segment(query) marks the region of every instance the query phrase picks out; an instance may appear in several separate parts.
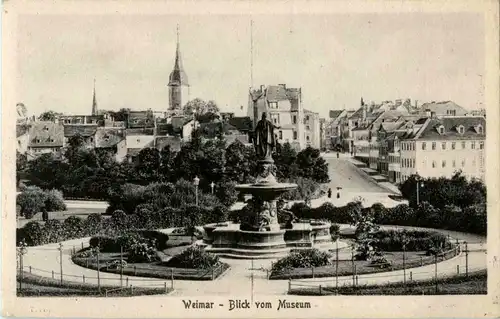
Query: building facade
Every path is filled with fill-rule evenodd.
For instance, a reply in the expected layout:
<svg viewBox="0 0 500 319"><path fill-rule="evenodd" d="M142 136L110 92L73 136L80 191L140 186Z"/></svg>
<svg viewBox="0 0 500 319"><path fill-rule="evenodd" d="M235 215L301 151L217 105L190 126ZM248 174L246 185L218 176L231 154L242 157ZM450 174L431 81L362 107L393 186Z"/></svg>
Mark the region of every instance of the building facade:
<svg viewBox="0 0 500 319"><path fill-rule="evenodd" d="M283 83L278 85L261 86L257 89L250 89L248 107L248 117L253 121L254 127L261 118L262 113L266 112L268 120L280 127L276 132L276 138L279 143L290 143L296 150L301 150L309 146L320 148L320 131L319 114L304 109L302 103L302 93L300 88L289 88Z"/></svg>

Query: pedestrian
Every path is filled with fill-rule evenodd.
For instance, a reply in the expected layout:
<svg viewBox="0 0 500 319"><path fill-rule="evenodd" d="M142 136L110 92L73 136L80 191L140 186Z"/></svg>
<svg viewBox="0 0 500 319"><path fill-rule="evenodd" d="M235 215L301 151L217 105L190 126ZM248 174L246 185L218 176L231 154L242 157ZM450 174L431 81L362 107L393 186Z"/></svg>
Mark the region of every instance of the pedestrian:
<svg viewBox="0 0 500 319"><path fill-rule="evenodd" d="M328 198L331 198L332 194L332 191L330 187L328 190Z"/></svg>
<svg viewBox="0 0 500 319"><path fill-rule="evenodd" d="M42 209L42 218L44 222L47 222L48 220L48 213L46 208L44 206Z"/></svg>
<svg viewBox="0 0 500 319"><path fill-rule="evenodd" d="M339 158L339 151L337 151L337 158Z"/></svg>
<svg viewBox="0 0 500 319"><path fill-rule="evenodd" d="M340 188L337 188L337 196L336 196L338 200L340 197Z"/></svg>

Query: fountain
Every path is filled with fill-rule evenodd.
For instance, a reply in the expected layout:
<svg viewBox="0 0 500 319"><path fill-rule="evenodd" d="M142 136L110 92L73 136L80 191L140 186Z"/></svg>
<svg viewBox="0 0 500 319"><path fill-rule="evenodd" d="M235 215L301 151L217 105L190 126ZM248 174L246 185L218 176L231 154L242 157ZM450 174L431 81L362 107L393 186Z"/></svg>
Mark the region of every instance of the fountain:
<svg viewBox="0 0 500 319"><path fill-rule="evenodd" d="M277 198L282 194L299 186L292 183L278 183L276 179L276 167L271 155L275 145L274 129L279 128L266 119L266 113L262 113L262 118L256 126L253 142L258 160L256 182L252 184L240 184L235 187L241 193L251 195L251 199L247 201L246 213L241 224L227 222L205 225L204 228L205 232L203 242L206 251L224 256L244 258L274 258L286 255L291 249L310 248L317 244L331 241L329 230L330 224L326 222L303 222L295 223L290 219L287 227L281 228L278 219L278 212L282 212L277 206Z"/></svg>

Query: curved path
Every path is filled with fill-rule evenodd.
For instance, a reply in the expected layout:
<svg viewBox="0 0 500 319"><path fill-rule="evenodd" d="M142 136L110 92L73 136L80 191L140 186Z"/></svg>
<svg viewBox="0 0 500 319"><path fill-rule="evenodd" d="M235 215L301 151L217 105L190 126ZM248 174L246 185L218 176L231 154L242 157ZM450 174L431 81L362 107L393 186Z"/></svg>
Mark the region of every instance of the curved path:
<svg viewBox="0 0 500 319"><path fill-rule="evenodd" d="M270 269L271 260L241 260L220 258L232 267L219 278L213 281L189 281L175 280L174 284L175 292L171 295L186 296L205 296L211 294L238 296L248 296L252 293L260 295L282 295L287 293L289 280L267 280L267 274L266 269ZM59 258L58 244L49 244L30 248L24 258L24 267L32 266L32 273L40 276L51 277L54 270L55 278L59 278L60 263ZM97 271L78 266L71 261L71 249L88 245L88 238L67 241L63 243L63 265L64 281L83 282L83 274L87 283L97 283ZM484 237L464 233L450 232L450 236L454 239L470 241L468 259L469 272L488 268L485 248L481 242L486 242ZM389 282L403 282L403 270L397 271L359 275L358 284L381 284ZM437 264L437 272L439 278L456 274L458 265L461 273L465 271L465 253ZM405 270L408 277L411 271L414 280L430 279L434 277L435 264ZM167 280L140 277L124 276L129 278L129 285L148 287L156 286L161 288ZM303 285L307 286L330 285L335 285L335 277L297 280L292 281L293 286ZM119 275L100 272L101 285L120 286ZM341 276L339 280L339 285L352 284L352 276ZM448 234L447 230L440 232Z"/></svg>

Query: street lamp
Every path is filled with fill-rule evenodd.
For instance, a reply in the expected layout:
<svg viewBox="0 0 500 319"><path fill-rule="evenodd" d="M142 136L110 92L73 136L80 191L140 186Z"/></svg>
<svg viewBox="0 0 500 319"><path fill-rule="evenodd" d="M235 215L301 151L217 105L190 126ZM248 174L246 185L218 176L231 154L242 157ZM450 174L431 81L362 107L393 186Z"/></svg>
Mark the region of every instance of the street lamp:
<svg viewBox="0 0 500 319"><path fill-rule="evenodd" d="M214 189L215 183L212 181L210 185L211 187L211 193L214 194Z"/></svg>
<svg viewBox="0 0 500 319"><path fill-rule="evenodd" d="M193 181L193 183L195 187L195 194L196 202L196 206L198 206L198 188L200 179L196 176Z"/></svg>
<svg viewBox="0 0 500 319"><path fill-rule="evenodd" d="M419 191L420 187L424 187L424 184L422 180L421 182L421 178L417 175L415 179L416 179L416 204L418 207L419 203Z"/></svg>
<svg viewBox="0 0 500 319"><path fill-rule="evenodd" d="M25 241L23 240L22 240L17 248L17 253L19 257L19 264L20 268L19 269L20 275L19 286L20 290L22 289L23 275L24 266L23 263L23 257L27 252L27 245Z"/></svg>

